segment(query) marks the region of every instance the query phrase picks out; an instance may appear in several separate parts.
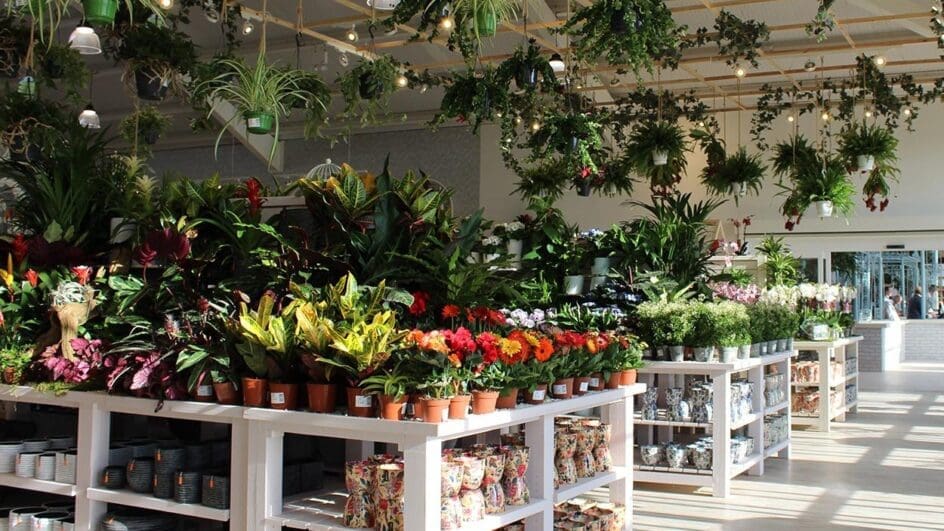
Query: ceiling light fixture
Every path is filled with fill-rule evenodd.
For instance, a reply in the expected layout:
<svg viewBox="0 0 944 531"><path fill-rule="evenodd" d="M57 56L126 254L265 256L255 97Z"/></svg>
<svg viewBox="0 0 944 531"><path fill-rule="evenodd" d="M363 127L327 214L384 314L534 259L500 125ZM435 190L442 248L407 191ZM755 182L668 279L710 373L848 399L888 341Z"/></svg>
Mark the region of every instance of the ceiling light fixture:
<svg viewBox="0 0 944 531"><path fill-rule="evenodd" d="M873 112L871 109L867 109L864 114L866 118L872 118L873 116Z"/></svg>
<svg viewBox="0 0 944 531"><path fill-rule="evenodd" d="M738 78L744 78L747 74L746 70L742 67L738 66L734 71L734 75Z"/></svg>
<svg viewBox="0 0 944 531"><path fill-rule="evenodd" d="M400 2L400 0L367 0L366 3L368 7L371 7L379 11L394 11Z"/></svg>
<svg viewBox="0 0 944 531"><path fill-rule="evenodd" d="M254 30L254 26L251 20L245 18L241 27L241 33L245 36L251 34Z"/></svg>
<svg viewBox="0 0 944 531"><path fill-rule="evenodd" d="M345 39L349 42L353 43L359 41L359 36L356 30L356 26L352 25L351 27L345 35Z"/></svg>
<svg viewBox="0 0 944 531"><path fill-rule="evenodd" d="M88 104L78 117L78 121L81 126L88 129L101 129L100 117L91 104Z"/></svg>
<svg viewBox="0 0 944 531"><path fill-rule="evenodd" d="M566 71L566 65L561 55L555 52L550 58L548 62L552 69L556 73L560 73Z"/></svg>
<svg viewBox="0 0 944 531"><path fill-rule="evenodd" d="M809 73L815 72L817 68L817 66L815 62L811 60L809 60L804 63L804 70Z"/></svg>
<svg viewBox="0 0 944 531"><path fill-rule="evenodd" d="M887 63L887 58L881 55L878 55L873 57L873 62L876 66L881 67L885 66Z"/></svg>
<svg viewBox="0 0 944 531"><path fill-rule="evenodd" d="M70 47L82 55L96 55L102 53L100 39L92 27L86 25L83 20L70 35L68 43Z"/></svg>
<svg viewBox="0 0 944 531"><path fill-rule="evenodd" d="M174 5L174 0L158 0L158 4L160 8L166 11L171 9Z"/></svg>

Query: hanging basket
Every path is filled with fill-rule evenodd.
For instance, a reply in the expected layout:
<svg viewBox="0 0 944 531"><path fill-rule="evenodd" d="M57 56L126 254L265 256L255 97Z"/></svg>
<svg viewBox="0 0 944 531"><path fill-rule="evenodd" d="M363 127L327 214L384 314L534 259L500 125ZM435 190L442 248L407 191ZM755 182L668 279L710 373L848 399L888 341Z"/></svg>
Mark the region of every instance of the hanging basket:
<svg viewBox="0 0 944 531"><path fill-rule="evenodd" d="M107 25L112 25L114 22L118 7L118 0L82 0L85 18L90 24Z"/></svg>
<svg viewBox="0 0 944 531"><path fill-rule="evenodd" d="M160 76L147 71L146 69L137 69L135 72L135 85L137 94L140 99L152 101L162 101L168 92L169 83Z"/></svg>
<svg viewBox="0 0 944 531"><path fill-rule="evenodd" d="M875 166L875 157L872 155L858 155L856 161L857 159L857 166L859 171L864 173L873 171Z"/></svg>
<svg viewBox="0 0 944 531"><path fill-rule="evenodd" d="M273 127L275 118L274 114L262 111L244 112L244 117L246 120L247 131L252 134L262 135L270 133Z"/></svg>
<svg viewBox="0 0 944 531"><path fill-rule="evenodd" d="M667 165L668 161L668 152L661 150L652 150L652 156L653 164L656 166L663 166Z"/></svg>
<svg viewBox="0 0 944 531"><path fill-rule="evenodd" d="M482 9L475 12L476 21L476 25L478 29L478 35L481 37L491 37L495 35L497 30L497 14L492 10Z"/></svg>
<svg viewBox="0 0 944 531"><path fill-rule="evenodd" d="M816 211L820 218L828 218L833 216L834 205L832 201L816 201L815 203Z"/></svg>

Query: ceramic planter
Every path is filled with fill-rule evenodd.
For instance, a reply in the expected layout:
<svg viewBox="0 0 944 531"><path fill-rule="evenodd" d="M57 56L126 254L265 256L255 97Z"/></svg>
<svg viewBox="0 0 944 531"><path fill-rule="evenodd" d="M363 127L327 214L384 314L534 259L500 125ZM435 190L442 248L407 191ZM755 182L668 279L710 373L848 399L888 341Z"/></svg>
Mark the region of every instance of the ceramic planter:
<svg viewBox="0 0 944 531"><path fill-rule="evenodd" d="M738 359L749 359L751 354L751 345L742 345L738 347Z"/></svg>
<svg viewBox="0 0 944 531"><path fill-rule="evenodd" d="M162 101L166 95L170 84L160 76L148 71L144 69L137 69L135 72L135 85L137 94L140 99L152 101Z"/></svg>
<svg viewBox="0 0 944 531"><path fill-rule="evenodd" d="M591 292L606 283L608 279L606 276L601 276L595 275L590 277L589 289Z"/></svg>
<svg viewBox="0 0 944 531"><path fill-rule="evenodd" d="M449 419L465 419L467 415L471 399L471 395L457 395L450 400L449 409Z"/></svg>
<svg viewBox="0 0 944 531"><path fill-rule="evenodd" d="M857 163L857 167L860 172L870 172L874 170L875 166L875 157L872 155L858 155L856 158Z"/></svg>
<svg viewBox="0 0 944 531"><path fill-rule="evenodd" d="M776 340L772 340L767 342L768 343L767 348L767 353L768 355L772 355L776 353L777 351L777 342Z"/></svg>
<svg viewBox="0 0 944 531"><path fill-rule="evenodd" d="M685 347L676 345L668 347L669 359L674 362L680 362L684 361Z"/></svg>
<svg viewBox="0 0 944 531"><path fill-rule="evenodd" d="M589 378L588 383L588 387L589 391L600 391L604 389L606 382L602 374L598 372L593 374Z"/></svg>
<svg viewBox="0 0 944 531"><path fill-rule="evenodd" d="M574 458L576 473L577 478L586 478L593 477L596 473L596 463L593 454L594 443L596 437L594 427L590 426L582 426L570 431L570 435L574 439L576 446L576 452Z"/></svg>
<svg viewBox="0 0 944 531"><path fill-rule="evenodd" d="M563 284L564 282L563 289L566 295L574 296L581 295L583 291L585 279L583 275L569 275L564 277Z"/></svg>
<svg viewBox="0 0 944 531"><path fill-rule="evenodd" d="M379 395L378 397L380 405L380 417L386 420L402 420L407 399L406 394L397 399L393 396L387 395Z"/></svg>
<svg viewBox="0 0 944 531"><path fill-rule="evenodd" d="M607 379L606 378L605 387L607 389L616 389L620 387L621 383L621 375L620 371L615 371L611 373Z"/></svg>
<svg viewBox="0 0 944 531"><path fill-rule="evenodd" d="M243 406L252 407L264 407L267 396L267 380L263 379L246 377L242 379Z"/></svg>
<svg viewBox="0 0 944 531"><path fill-rule="evenodd" d="M519 389L515 388L508 388L502 390L497 398L496 407L500 409L516 409L519 393Z"/></svg>
<svg viewBox="0 0 944 531"><path fill-rule="evenodd" d="M365 393L363 390L357 387L347 387L346 393L347 397L348 413L350 416L365 417L374 417L374 403L373 396Z"/></svg>
<svg viewBox="0 0 944 531"><path fill-rule="evenodd" d="M833 201L815 201L814 203L817 213L820 218L828 218L832 216L834 208Z"/></svg>
<svg viewBox="0 0 944 531"><path fill-rule="evenodd" d="M745 183L741 182L732 183L732 192L736 195L742 197L746 195L747 191L747 187Z"/></svg>
<svg viewBox="0 0 944 531"><path fill-rule="evenodd" d="M682 468L687 463L688 457L687 449L685 447L675 444L668 444L665 449L665 455L669 468Z"/></svg>
<svg viewBox="0 0 944 531"><path fill-rule="evenodd" d="M695 347L693 350L695 362L710 362L712 357L712 347Z"/></svg>
<svg viewBox="0 0 944 531"><path fill-rule="evenodd" d="M504 455L500 454L491 454L483 457L485 464L485 471L482 482L482 488L486 514L497 514L505 511L505 500L504 493L500 484L504 469Z"/></svg>
<svg viewBox="0 0 944 531"><path fill-rule="evenodd" d="M461 489L467 490L474 489L479 489L483 480L485 472L485 463L481 458L465 456L457 459L457 462L462 463L463 471Z"/></svg>
<svg viewBox="0 0 944 531"><path fill-rule="evenodd" d="M262 111L253 111L244 113L243 117L245 118L246 122L247 131L252 134L261 135L270 133L274 125L275 115L271 113Z"/></svg>
<svg viewBox="0 0 944 531"><path fill-rule="evenodd" d="M554 398L563 399L570 399L573 395L573 388L574 378L562 378L554 382L551 388L551 394Z"/></svg>
<svg viewBox="0 0 944 531"><path fill-rule="evenodd" d="M582 179L579 183L577 187L577 192L578 196L583 197L589 197L592 191L592 187L591 182L587 179Z"/></svg>
<svg viewBox="0 0 944 531"><path fill-rule="evenodd" d="M17 375L17 370L13 367L5 367L3 370L3 383L10 385L15 385L19 384L20 379Z"/></svg>
<svg viewBox="0 0 944 531"><path fill-rule="evenodd" d="M88 23L98 25L112 25L114 22L118 7L118 0L83 0L83 5L84 17Z"/></svg>
<svg viewBox="0 0 944 531"><path fill-rule="evenodd" d="M205 402L213 402L215 399L215 395L212 383L203 383L196 386L193 390L193 397L196 401ZM204 381L209 382L209 375L205 373L204 376Z"/></svg>
<svg viewBox="0 0 944 531"><path fill-rule="evenodd" d="M637 380L637 373L636 369L628 369L620 372L620 386L627 386L635 384Z"/></svg>
<svg viewBox="0 0 944 531"><path fill-rule="evenodd" d="M657 444L652 444L650 445L640 445L640 457L642 464L649 466L653 466L657 465L663 460L664 450L662 446Z"/></svg>
<svg viewBox="0 0 944 531"><path fill-rule="evenodd" d="M788 350L787 347L787 340L785 339L778 339L777 342L777 352L784 352Z"/></svg>
<svg viewBox="0 0 944 531"><path fill-rule="evenodd" d="M494 412L497 406L497 402L499 397L499 392L490 390L486 391L472 391L472 414L486 414Z"/></svg>
<svg viewBox="0 0 944 531"><path fill-rule="evenodd" d="M607 275L612 267L612 258L608 257L596 257L591 268L592 275L596 275L603 276Z"/></svg>
<svg viewBox="0 0 944 531"><path fill-rule="evenodd" d="M668 156L667 152L660 150L653 150L652 155L653 166L663 166L667 165L668 160Z"/></svg>
<svg viewBox="0 0 944 531"><path fill-rule="evenodd" d="M476 25L478 30L479 37L490 37L495 35L497 30L497 16L494 11L485 9L480 9L475 12Z"/></svg>
<svg viewBox="0 0 944 531"><path fill-rule="evenodd" d="M425 403L422 396L418 395L412 395L410 399L410 404L408 404L407 409L412 409L412 414L413 418L419 419L423 419L425 407ZM409 406L412 405L412 408Z"/></svg>
<svg viewBox="0 0 944 531"><path fill-rule="evenodd" d="M271 409L288 410L292 410L297 409L298 403L298 399L299 385L286 383L269 383L269 401Z"/></svg>
<svg viewBox="0 0 944 531"><path fill-rule="evenodd" d="M596 427L597 435L597 443L594 449L594 457L596 461L596 466L597 472L605 472L611 469L612 465L612 455L610 449L610 442L612 434L612 430L611 425L602 423Z"/></svg>
<svg viewBox="0 0 944 531"><path fill-rule="evenodd" d="M573 383L573 394L579 396L586 394L589 390L589 383L590 379L589 375L584 377L578 377L574 378Z"/></svg>
<svg viewBox="0 0 944 531"><path fill-rule="evenodd" d="M559 486L564 485L571 485L577 482L577 469L574 457L577 449L577 445L575 437L567 428L559 429L555 432L555 443L556 451L555 464Z"/></svg>
<svg viewBox="0 0 944 531"><path fill-rule="evenodd" d="M738 357L738 352L739 348L735 346L725 346L720 348L721 354L721 362L726 363L733 363Z"/></svg>
<svg viewBox="0 0 944 531"><path fill-rule="evenodd" d="M544 402L547 396L547 384L538 384L533 391L526 392L525 402L529 404L540 404Z"/></svg>
<svg viewBox="0 0 944 531"><path fill-rule="evenodd" d="M337 398L337 386L333 384L320 384L308 383L306 387L309 410L316 413L332 413L335 411Z"/></svg>
<svg viewBox="0 0 944 531"><path fill-rule="evenodd" d="M506 243L507 248L507 252L511 257L513 262L520 263L522 257L523 251L523 241L518 239L511 239Z"/></svg>
<svg viewBox="0 0 944 531"><path fill-rule="evenodd" d="M342 522L345 527L354 528L372 528L374 525L373 513L371 505L370 496L366 490L354 493L350 493L346 500L343 513Z"/></svg>
<svg viewBox="0 0 944 531"><path fill-rule="evenodd" d="M422 418L426 423L439 423L443 421L447 415L450 407L451 400L447 398L443 399L424 398L420 400L423 404Z"/></svg>

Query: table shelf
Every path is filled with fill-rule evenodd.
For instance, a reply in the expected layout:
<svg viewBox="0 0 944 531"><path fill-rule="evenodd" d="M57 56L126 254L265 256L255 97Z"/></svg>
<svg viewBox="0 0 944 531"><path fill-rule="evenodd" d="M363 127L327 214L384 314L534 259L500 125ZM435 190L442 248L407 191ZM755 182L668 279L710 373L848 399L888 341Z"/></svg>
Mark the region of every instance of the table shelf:
<svg viewBox="0 0 944 531"><path fill-rule="evenodd" d="M59 482L20 477L12 473L2 473L0 476L0 485L13 488L35 491L64 496L75 497L77 490L76 485L63 483Z"/></svg>
<svg viewBox="0 0 944 531"><path fill-rule="evenodd" d="M802 415L792 412L792 423L804 426L811 426L825 432L830 432L832 421L845 421L845 413L857 413L857 404L853 403L837 407L832 406L830 392L835 388L842 387L842 389L851 384L858 391L858 371L834 379L831 372L831 363L834 358L845 367L846 360L857 358L859 343L863 337L855 336L831 341L794 341L794 348L800 351L812 351L816 353L819 365L820 383L791 382L791 387L807 389L814 388L819 389L820 408L826 407L827 414L807 415Z"/></svg>
<svg viewBox="0 0 944 531"><path fill-rule="evenodd" d="M230 520L230 511L208 507L198 504L189 504L179 503L171 499L161 499L148 494L137 493L126 490L112 490L100 488L90 488L86 491L89 499L102 502L113 503L131 507L147 509L185 516L224 522Z"/></svg>
<svg viewBox="0 0 944 531"><path fill-rule="evenodd" d="M574 484L563 486L556 490L554 496L554 504L559 503L583 495L592 490L608 485L613 482L625 478L627 474L626 469L619 467L615 467L611 470L597 474L593 477L580 479Z"/></svg>

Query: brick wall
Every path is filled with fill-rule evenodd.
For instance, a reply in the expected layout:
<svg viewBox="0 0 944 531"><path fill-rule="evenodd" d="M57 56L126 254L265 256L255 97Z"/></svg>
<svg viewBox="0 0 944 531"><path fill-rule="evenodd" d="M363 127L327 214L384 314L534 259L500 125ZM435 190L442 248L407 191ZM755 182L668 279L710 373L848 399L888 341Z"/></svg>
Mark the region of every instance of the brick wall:
<svg viewBox="0 0 944 531"><path fill-rule="evenodd" d="M944 320L914 320L906 323L904 335L904 352L903 361L912 362L944 362Z"/></svg>

